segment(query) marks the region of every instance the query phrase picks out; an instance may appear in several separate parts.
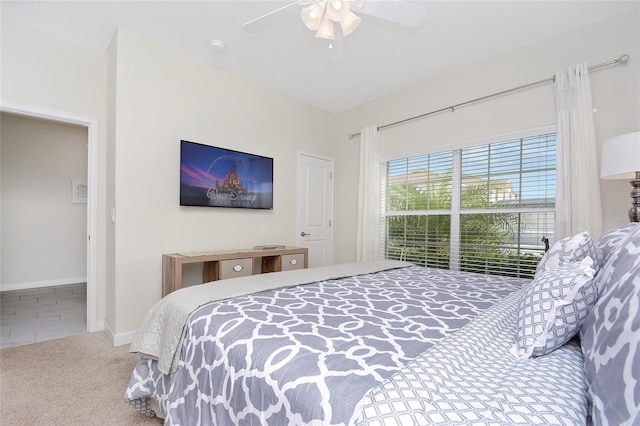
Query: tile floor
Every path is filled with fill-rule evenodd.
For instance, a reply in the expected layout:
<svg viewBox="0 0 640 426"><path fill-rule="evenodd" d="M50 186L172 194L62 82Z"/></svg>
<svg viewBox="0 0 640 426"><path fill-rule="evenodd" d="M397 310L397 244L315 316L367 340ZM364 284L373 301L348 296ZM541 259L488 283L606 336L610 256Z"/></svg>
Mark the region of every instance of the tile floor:
<svg viewBox="0 0 640 426"><path fill-rule="evenodd" d="M86 331L86 284L79 284L0 292L0 349L64 337Z"/></svg>

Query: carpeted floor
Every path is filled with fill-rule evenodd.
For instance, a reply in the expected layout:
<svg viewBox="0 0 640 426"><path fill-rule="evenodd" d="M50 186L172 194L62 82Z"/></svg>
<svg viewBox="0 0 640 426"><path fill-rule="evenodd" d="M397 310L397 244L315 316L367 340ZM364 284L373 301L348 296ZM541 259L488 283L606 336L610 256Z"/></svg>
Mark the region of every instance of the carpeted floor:
<svg viewBox="0 0 640 426"><path fill-rule="evenodd" d="M4 425L146 425L161 425L163 420L142 416L124 402L123 396L138 355L128 353L128 346L113 347L103 332L80 334L60 339L0 350L0 422Z"/></svg>

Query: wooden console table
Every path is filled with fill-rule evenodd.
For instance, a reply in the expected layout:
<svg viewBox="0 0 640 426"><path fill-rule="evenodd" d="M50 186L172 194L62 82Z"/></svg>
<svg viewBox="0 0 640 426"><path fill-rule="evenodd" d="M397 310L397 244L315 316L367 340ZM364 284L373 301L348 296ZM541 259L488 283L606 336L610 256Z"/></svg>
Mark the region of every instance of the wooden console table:
<svg viewBox="0 0 640 426"><path fill-rule="evenodd" d="M286 247L285 248L267 249L237 250L185 253L163 254L162 259L162 297L182 287L182 273L183 265L189 263L203 263L203 283L228 278L251 275L257 273L265 273L306 268L308 267L308 248ZM257 260L261 266L261 271L254 271L254 264Z"/></svg>

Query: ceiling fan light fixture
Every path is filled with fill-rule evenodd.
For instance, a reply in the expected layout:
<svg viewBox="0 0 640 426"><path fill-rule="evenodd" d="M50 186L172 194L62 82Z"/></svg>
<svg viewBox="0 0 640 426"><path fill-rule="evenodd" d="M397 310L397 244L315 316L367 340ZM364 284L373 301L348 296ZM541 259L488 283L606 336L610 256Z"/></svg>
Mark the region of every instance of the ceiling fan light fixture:
<svg viewBox="0 0 640 426"><path fill-rule="evenodd" d="M361 21L361 18L350 11L344 19L340 21L340 24L342 31L343 36L347 36L353 32L359 25Z"/></svg>
<svg viewBox="0 0 640 426"><path fill-rule="evenodd" d="M319 27L323 17L324 13L324 8L322 2L318 2L313 4L301 10L301 18L306 27L311 30L316 31Z"/></svg>
<svg viewBox="0 0 640 426"><path fill-rule="evenodd" d="M325 17L321 22L319 27L316 33L315 32L315 37L330 40L335 40L334 24L329 18Z"/></svg>
<svg viewBox="0 0 640 426"><path fill-rule="evenodd" d="M343 20L347 16L350 11L349 0L328 0L326 7L326 16L330 19L335 22L339 22Z"/></svg>

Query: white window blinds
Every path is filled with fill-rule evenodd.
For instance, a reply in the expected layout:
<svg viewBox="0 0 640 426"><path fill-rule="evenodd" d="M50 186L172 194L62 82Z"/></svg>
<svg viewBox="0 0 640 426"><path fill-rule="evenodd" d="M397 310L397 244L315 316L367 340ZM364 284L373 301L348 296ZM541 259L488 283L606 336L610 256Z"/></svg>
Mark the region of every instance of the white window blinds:
<svg viewBox="0 0 640 426"><path fill-rule="evenodd" d="M389 161L385 165L382 181L383 194L382 251L386 258L406 260L420 265L491 274L526 277L532 276L536 265L544 250L543 236L553 240L555 200L555 133L536 136Z"/></svg>

